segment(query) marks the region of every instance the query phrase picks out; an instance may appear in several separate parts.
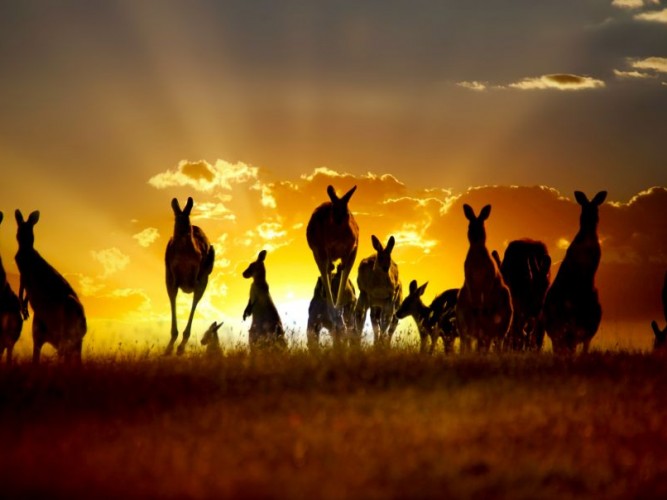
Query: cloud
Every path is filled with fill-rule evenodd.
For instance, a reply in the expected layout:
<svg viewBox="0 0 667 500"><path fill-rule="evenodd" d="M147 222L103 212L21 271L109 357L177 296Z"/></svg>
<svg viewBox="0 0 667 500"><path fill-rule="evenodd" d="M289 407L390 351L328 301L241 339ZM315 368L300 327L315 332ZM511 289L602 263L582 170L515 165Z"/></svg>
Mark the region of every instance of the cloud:
<svg viewBox="0 0 667 500"><path fill-rule="evenodd" d="M662 23L667 23L667 8L657 11L652 11L639 13L634 16L635 19L642 21Z"/></svg>
<svg viewBox="0 0 667 500"><path fill-rule="evenodd" d="M160 234L157 228L149 227L134 235L132 237L138 241L139 245L145 248L149 247L153 243L159 238Z"/></svg>
<svg viewBox="0 0 667 500"><path fill-rule="evenodd" d="M219 159L212 165L205 160L195 161L182 160L175 169L171 169L151 177L148 182L153 186L159 189L171 187L189 187L201 192L211 192L217 188L231 190L233 185L246 183L257 179L258 169L243 162L232 163Z"/></svg>
<svg viewBox="0 0 667 500"><path fill-rule="evenodd" d="M638 69L649 70L661 73L667 73L667 58L661 57L649 57L644 59L638 60L634 60L631 62L631 66Z"/></svg>
<svg viewBox="0 0 667 500"><path fill-rule="evenodd" d="M624 79L643 79L652 78L655 76L648 73L641 72L637 71L625 71L614 69L614 73L616 77Z"/></svg>
<svg viewBox="0 0 667 500"><path fill-rule="evenodd" d="M642 7L645 5L659 5L659 0L613 0L612 5L619 8L628 9L637 9Z"/></svg>
<svg viewBox="0 0 667 500"><path fill-rule="evenodd" d="M488 87L486 82L474 81L463 81L461 82L457 82L456 85L470 90L477 91L485 91Z"/></svg>
<svg viewBox="0 0 667 500"><path fill-rule="evenodd" d="M571 74L549 74L541 76L525 78L517 82L509 84L509 87L522 90L549 89L555 89L565 91L585 90L606 87L603 81L586 76L582 76Z"/></svg>
<svg viewBox="0 0 667 500"><path fill-rule="evenodd" d="M130 261L130 257L122 253L117 247L110 248L98 251L91 251L91 254L94 260L102 264L104 271L100 278L103 279L108 277L126 268Z"/></svg>

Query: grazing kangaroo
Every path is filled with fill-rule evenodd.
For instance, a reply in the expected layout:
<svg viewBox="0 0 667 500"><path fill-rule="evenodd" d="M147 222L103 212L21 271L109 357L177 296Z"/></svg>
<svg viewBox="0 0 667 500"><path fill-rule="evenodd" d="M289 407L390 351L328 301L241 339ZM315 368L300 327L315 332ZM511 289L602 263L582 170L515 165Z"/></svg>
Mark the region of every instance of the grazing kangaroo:
<svg viewBox="0 0 667 500"><path fill-rule="evenodd" d="M88 329L84 309L77 295L65 278L44 259L34 248L34 227L40 216L38 211L32 212L26 222L18 209L15 214L18 227L17 231L18 251L15 258L20 274L19 300L24 319L28 319L28 302L34 311L33 326L33 363L39 363L43 343L50 343L55 347L60 357L80 363L83 339Z"/></svg>
<svg viewBox="0 0 667 500"><path fill-rule="evenodd" d="M23 324L23 319L21 315L21 307L18 297L7 281L6 274L0 257L0 360L5 350L7 351L6 362L9 366L12 362L12 357L14 346L20 336ZM0 224L3 219L3 213L0 211Z"/></svg>
<svg viewBox="0 0 667 500"><path fill-rule="evenodd" d="M221 347L218 335L218 331L223 324L223 322L218 323L214 321L206 331L203 336L201 340L201 344L206 347L206 352L207 356L214 358L218 358L222 356L222 347Z"/></svg>
<svg viewBox="0 0 667 500"><path fill-rule="evenodd" d="M486 234L484 222L490 215L491 205L484 206L477 217L470 205L464 204L464 213L469 222L468 231L469 249L464 264L464 283L459 292L456 309L457 326L461 341L461 351L469 350L472 340L477 340L477 351L487 352L492 342L498 351L510 327L513 312L510 292L502 277L496 262L491 256L486 246Z"/></svg>
<svg viewBox="0 0 667 500"><path fill-rule="evenodd" d="M171 308L171 338L164 354L171 354L178 335L176 312L176 299L179 289L188 294L193 292L193 300L187 324L183 333L182 340L177 349L177 354L183 354L187 342L190 336L194 312L206 289L209 277L214 265L215 252L201 228L190 223L190 216L193 205L193 199L189 197L183 211L175 197L171 204L175 217L174 232L167 245L165 254L166 286Z"/></svg>
<svg viewBox="0 0 667 500"><path fill-rule="evenodd" d="M504 280L511 293L513 309L513 320L506 342L506 346L514 350L541 350L544 336L544 329L542 313L545 297L550 281L550 270L551 260L546 246L543 242L527 239L510 241L501 264L498 254L494 250L492 254L498 265Z"/></svg>
<svg viewBox="0 0 667 500"><path fill-rule="evenodd" d="M356 185L339 199L333 187L329 184L327 191L330 201L323 203L315 209L308 223L306 233L308 244L313 254L320 273L320 277L325 288L327 300L333 316L333 320L339 329L345 328L340 309L343 303L344 287L339 288L334 301L329 270L333 262L340 260L341 282L346 283L356 258L358 248L359 228L353 216L348 207L349 201L356 189Z"/></svg>
<svg viewBox="0 0 667 500"><path fill-rule="evenodd" d="M591 201L581 191L575 191L575 199L581 207L580 224L579 230L569 247L553 282L546 295L544 307L545 328L552 342L554 353L574 353L578 344L583 343L583 353L588 352L591 340L597 331L601 320L602 311L594 281L601 255L601 250L597 232L599 217L599 207L604 201L607 195L606 191L599 191Z"/></svg>
<svg viewBox="0 0 667 500"><path fill-rule="evenodd" d="M264 262L267 254L266 250L262 250L258 255L257 260L251 263L243 273L243 277L247 279L252 278L248 303L243 313L243 320L252 315L252 321L249 333L249 344L252 351L256 348L274 345L281 348L286 347L284 329L279 314L270 294L268 284L266 280L266 271Z"/></svg>
<svg viewBox="0 0 667 500"><path fill-rule="evenodd" d="M453 353L453 344L457 335L455 325L455 307L459 289L450 289L438 295L429 306L424 305L421 298L428 284L418 285L416 280L412 280L409 286L409 294L404 300L396 312L397 318L402 319L411 315L417 325L420 336L420 353L426 353L428 339L430 339L429 353L433 354L438 338L442 337L445 353Z"/></svg>
<svg viewBox="0 0 667 500"><path fill-rule="evenodd" d="M326 292L321 278L318 278L311 301L309 305L307 329L308 347L315 352L319 347L319 335L322 328L326 328L333 337L334 344L338 345L345 340L356 341L356 338L349 338L354 329L354 311L357 299L355 287L349 278L343 293L341 305L341 311L343 322L346 326L343 333L336 328L330 317ZM339 264L335 274L331 277L332 292L336 295L341 282L342 274L341 264ZM333 265L330 265L330 272L333 271Z"/></svg>
<svg viewBox="0 0 667 500"><path fill-rule="evenodd" d="M654 340L654 350L662 350L667 348L667 326L662 330L660 330L656 321L652 321L651 325L653 329L655 337ZM663 311L666 322L667 320L667 272L665 275L662 291L662 297Z"/></svg>
<svg viewBox="0 0 667 500"><path fill-rule="evenodd" d="M376 236L372 234L371 241L377 253L362 260L358 268L357 282L359 290L359 297L355 309L355 333L357 337L361 336L365 322L367 312L370 307L371 322L374 334L374 344L389 346L398 322L395 312L399 308L402 301L402 287L399 277L398 266L390 257L396 241L392 235L389 239L385 249Z"/></svg>

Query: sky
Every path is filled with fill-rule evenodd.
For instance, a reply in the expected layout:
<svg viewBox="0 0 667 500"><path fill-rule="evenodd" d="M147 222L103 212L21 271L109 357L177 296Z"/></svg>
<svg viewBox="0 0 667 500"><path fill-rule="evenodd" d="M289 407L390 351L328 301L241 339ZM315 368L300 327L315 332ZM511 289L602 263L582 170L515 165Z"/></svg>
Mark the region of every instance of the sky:
<svg viewBox="0 0 667 500"><path fill-rule="evenodd" d="M667 265L667 156L667 4L664 0L456 1L338 1L46 2L0 1L0 208L6 215L0 227L0 255L7 270L16 274L14 209L41 211L35 248L68 278L80 295L95 331L115 321L147 325L167 335L169 309L164 283L164 251L172 230L171 198L194 198L193 222L203 228L217 251L215 270L196 319L199 330L218 319L238 328L250 285L239 274L261 249L268 249L267 272L272 294L286 323L300 329L318 272L305 242L305 227L314 208L326 199L326 186L331 183L340 193L359 185L350 205L361 227L359 260L372 252L370 236L398 239L394 254L406 290L410 280L429 281L427 300L446 288L461 286L467 245L462 204L494 206L487 226L489 245L502 251L513 238L530 237L545 240L554 261L553 273L578 228L578 209L572 193L608 190L608 202L601 210L602 262L598 276L606 322L657 319L661 322L659 292ZM178 298L183 325L190 296Z"/></svg>

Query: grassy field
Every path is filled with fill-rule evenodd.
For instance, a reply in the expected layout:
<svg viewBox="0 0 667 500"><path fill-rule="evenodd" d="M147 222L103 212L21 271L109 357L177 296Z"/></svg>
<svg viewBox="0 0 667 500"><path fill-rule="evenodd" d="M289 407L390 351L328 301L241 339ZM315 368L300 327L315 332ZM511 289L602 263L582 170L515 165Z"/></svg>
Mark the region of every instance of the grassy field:
<svg viewBox="0 0 667 500"><path fill-rule="evenodd" d="M230 352L219 362L195 354L181 359L138 355L88 358L82 368L68 368L51 361L36 369L26 363L10 368L0 367L0 481L2 496L46 494L56 497L156 497L320 497L324 498L447 497L507 498L562 497L650 497L667 495L667 359L638 352L599 352L565 359L551 355L421 356L409 349L386 352L365 351L343 354L327 351L317 357L297 350L282 356L250 356L243 351Z"/></svg>

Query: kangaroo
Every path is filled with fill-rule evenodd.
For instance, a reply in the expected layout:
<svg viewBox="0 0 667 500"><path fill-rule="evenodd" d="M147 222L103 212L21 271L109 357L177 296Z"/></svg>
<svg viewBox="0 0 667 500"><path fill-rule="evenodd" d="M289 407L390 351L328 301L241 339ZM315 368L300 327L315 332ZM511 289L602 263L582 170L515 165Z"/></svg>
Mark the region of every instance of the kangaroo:
<svg viewBox="0 0 667 500"><path fill-rule="evenodd" d="M206 353L208 357L215 358L220 358L222 355L222 348L218 336L218 331L223 324L223 322L218 323L214 321L206 331L203 336L201 340L201 344L206 347Z"/></svg>
<svg viewBox="0 0 667 500"><path fill-rule="evenodd" d="M513 308L513 320L506 343L509 348L515 350L540 350L543 342L544 330L542 312L546 293L549 285L551 260L544 242L527 239L510 241L501 264L497 251L491 252L499 267L504 280L511 293Z"/></svg>
<svg viewBox="0 0 667 500"><path fill-rule="evenodd" d="M579 230L569 247L553 282L546 295L544 307L545 326L555 353L574 353L578 344L583 343L583 353L588 353L591 340L597 331L601 320L602 312L598 297L598 292L594 282L596 272L600 262L601 250L597 230L599 219L599 207L604 201L607 195L606 191L599 191L591 201L581 191L575 191L575 199L581 207L580 224Z"/></svg>
<svg viewBox="0 0 667 500"><path fill-rule="evenodd" d="M458 294L456 310L456 322L461 341L461 352L468 350L472 341L477 340L477 350L481 352L488 351L491 343L499 349L509 329L512 319L513 312L510 292L502 277L496 262L491 256L486 246L486 233L484 223L490 215L491 205L484 206L477 217L469 204L463 204L464 214L469 222L468 231L469 249L464 264L464 283Z"/></svg>
<svg viewBox="0 0 667 500"><path fill-rule="evenodd" d="M182 340L177 349L177 354L181 355L185 350L186 345L191 333L191 328L195 310L207 287L209 276L213 268L215 256L215 252L204 232L197 226L190 225L190 216L193 205L193 199L189 196L185 208L181 210L178 200L174 198L171 205L175 216L174 232L167 245L165 254L166 286L171 308L171 338L164 354L171 354L178 335L176 312L176 299L179 288L185 293L193 293L193 300L187 324L183 334Z"/></svg>
<svg viewBox="0 0 667 500"><path fill-rule="evenodd" d="M7 351L6 360L7 365L11 365L14 346L20 336L23 324L23 319L21 313L21 307L18 297L7 281L6 277L6 273L0 257L0 360L5 350ZM3 213L0 211L0 224L3 219Z"/></svg>
<svg viewBox="0 0 667 500"><path fill-rule="evenodd" d="M266 250L262 250L258 255L257 260L251 263L243 273L243 277L247 279L252 278L249 301L243 313L243 320L252 315L252 321L249 333L249 343L251 350L261 347L274 345L280 348L286 347L285 333L279 314L270 294L268 284L266 280L266 271L264 262L267 254Z"/></svg>
<svg viewBox="0 0 667 500"><path fill-rule="evenodd" d="M397 319L402 319L411 315L417 325L420 336L420 352L425 353L427 349L427 343L430 338L429 354L433 353L439 336L443 339L444 352L449 353L453 352L454 339L457 335L454 322L456 301L459 289L450 289L438 295L429 306L424 305L421 298L428 284L428 281L419 287L416 280L412 280L409 286L409 293L396 312Z"/></svg>
<svg viewBox="0 0 667 500"><path fill-rule="evenodd" d="M314 293L309 306L309 311L307 327L308 346L311 351L316 351L319 347L319 334L322 328L326 328L332 336L336 346L345 340L349 340L356 343L357 337L349 338L354 329L354 309L357 301L355 288L351 280L348 279L343 295L341 307L341 311L343 322L346 326L344 330L344 335L336 328L330 317L326 293L321 278L318 278L315 286ZM336 295L340 285L342 274L341 264L339 264L335 274L331 277L332 291ZM330 265L330 272L333 271L333 265Z"/></svg>
<svg viewBox="0 0 667 500"><path fill-rule="evenodd" d="M667 326L662 330L660 330L656 321L652 321L651 325L653 329L655 338L654 339L654 350L665 350L667 347ZM664 281L662 291L662 297L663 311L666 322L667 320L667 273L665 273Z"/></svg>
<svg viewBox="0 0 667 500"><path fill-rule="evenodd" d="M19 210L16 211L18 251L15 258L20 274L19 300L24 319L28 318L28 303L34 311L33 326L33 364L39 364L41 349L44 343L50 343L55 347L60 357L80 363L83 339L87 331L87 324L83 306L74 290L61 274L48 263L34 248L34 226L39 220L40 215L39 211L32 212L26 221Z"/></svg>
<svg viewBox="0 0 667 500"><path fill-rule="evenodd" d="M340 260L341 282L346 284L356 258L358 247L359 229L356 221L348 207L350 199L356 190L356 185L339 199L333 187L329 184L327 191L330 201L322 203L313 212L307 226L306 234L308 244L312 252L320 273L320 277L324 286L328 303L337 329L345 329L340 309L342 304L345 287L340 287L334 300L329 269L333 262Z"/></svg>
<svg viewBox="0 0 667 500"><path fill-rule="evenodd" d="M355 309L355 333L357 337L361 336L366 318L367 311L370 309L371 322L374 334L374 344L378 346L383 345L389 346L398 322L395 312L400 306L402 299L402 287L399 277L398 265L390 258L396 241L392 235L389 239L385 249L376 236L372 235L371 240L376 253L362 260L359 265L357 282L359 290L359 297Z"/></svg>

